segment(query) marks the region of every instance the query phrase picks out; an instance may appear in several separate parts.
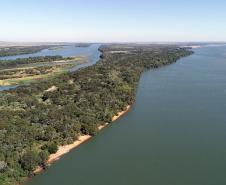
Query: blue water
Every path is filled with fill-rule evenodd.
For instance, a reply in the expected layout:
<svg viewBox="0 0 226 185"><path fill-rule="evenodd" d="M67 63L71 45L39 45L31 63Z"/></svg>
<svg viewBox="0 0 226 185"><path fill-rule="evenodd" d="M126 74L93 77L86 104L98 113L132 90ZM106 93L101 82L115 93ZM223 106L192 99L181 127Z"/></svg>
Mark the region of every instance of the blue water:
<svg viewBox="0 0 226 185"><path fill-rule="evenodd" d="M16 86L0 86L0 91L4 91L14 89L18 87Z"/></svg>
<svg viewBox="0 0 226 185"><path fill-rule="evenodd" d="M0 60L14 60L18 58L26 58L30 57L45 56L52 56L59 55L65 57L75 56L84 55L90 55L95 49L97 45L95 44L94 44L89 47L75 47L75 45L71 45L61 46L63 47L55 50L47 49L45 49L35 53L29 54L16 55L12 56L0 57Z"/></svg>
<svg viewBox="0 0 226 185"><path fill-rule="evenodd" d="M95 137L66 155L57 162L51 166L48 170L32 179L29 185L226 185L226 179L226 64L226 47L207 47L195 49L195 54L179 60L177 63L153 70L146 71L141 77L135 103L129 113L104 130Z"/></svg>

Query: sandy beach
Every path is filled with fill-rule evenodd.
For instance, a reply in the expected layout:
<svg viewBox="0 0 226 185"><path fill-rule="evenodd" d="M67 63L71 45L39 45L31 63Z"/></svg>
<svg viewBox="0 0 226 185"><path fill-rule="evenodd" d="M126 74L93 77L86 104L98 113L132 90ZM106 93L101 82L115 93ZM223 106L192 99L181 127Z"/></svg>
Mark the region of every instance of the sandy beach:
<svg viewBox="0 0 226 185"><path fill-rule="evenodd" d="M194 49L197 48L201 48L201 46L199 45L192 45L194 46L189 46Z"/></svg>
<svg viewBox="0 0 226 185"><path fill-rule="evenodd" d="M112 121L113 122L120 118L122 116L130 110L131 106L129 105L125 108L127 109L123 111L118 113L117 115L113 116Z"/></svg>
<svg viewBox="0 0 226 185"><path fill-rule="evenodd" d="M83 143L92 138L92 136L88 135L81 135L83 136L79 136L78 141L77 139L74 143L67 145L59 146L58 150L55 154L51 154L48 159L47 164L50 165L54 162L58 160L64 155L71 151L72 149L76 148ZM117 113L117 115L113 116L112 121L113 122L115 121L125 114L130 110L131 106L127 106L125 110ZM43 169L43 168L39 166L34 170L34 174L37 174L44 170ZM105 123L107 124L101 125L98 127L99 131L106 127L109 123Z"/></svg>
<svg viewBox="0 0 226 185"><path fill-rule="evenodd" d="M201 48L203 46L199 45L187 45L182 47L188 48L187 47L194 49L197 48Z"/></svg>
<svg viewBox="0 0 226 185"><path fill-rule="evenodd" d="M67 153L72 149L79 146L81 144L91 138L91 136L89 135L81 135L83 136L79 136L78 140L77 140L73 143L68 145L60 146L59 146L58 150L55 154L51 154L47 162L49 164L53 163L55 161L60 159L60 157Z"/></svg>

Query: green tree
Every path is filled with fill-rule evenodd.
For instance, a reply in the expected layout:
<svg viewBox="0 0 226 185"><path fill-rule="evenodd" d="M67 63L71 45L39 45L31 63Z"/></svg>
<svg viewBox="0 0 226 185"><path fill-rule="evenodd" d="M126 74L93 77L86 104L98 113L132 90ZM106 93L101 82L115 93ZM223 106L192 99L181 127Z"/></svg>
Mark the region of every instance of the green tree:
<svg viewBox="0 0 226 185"><path fill-rule="evenodd" d="M53 142L54 143L50 143L48 146L48 152L51 154L56 153L58 149L58 147L57 143Z"/></svg>
<svg viewBox="0 0 226 185"><path fill-rule="evenodd" d="M46 163L49 157L49 152L45 150L42 150L39 154L40 161L39 164L41 166L44 168L46 167L47 163Z"/></svg>
<svg viewBox="0 0 226 185"><path fill-rule="evenodd" d="M36 167L37 167L40 162L41 161L39 156L37 152L33 151L27 151L21 158L20 160L21 166L23 169L29 171L27 172L32 172L35 168Z"/></svg>

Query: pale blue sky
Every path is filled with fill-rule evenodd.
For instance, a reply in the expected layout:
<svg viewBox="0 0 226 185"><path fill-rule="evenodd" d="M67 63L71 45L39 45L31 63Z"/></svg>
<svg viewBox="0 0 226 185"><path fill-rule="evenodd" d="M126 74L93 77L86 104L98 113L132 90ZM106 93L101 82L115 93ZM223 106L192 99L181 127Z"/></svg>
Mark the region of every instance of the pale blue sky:
<svg viewBox="0 0 226 185"><path fill-rule="evenodd" d="M0 41L44 41L99 42L140 42L163 41L226 41L226 1L224 0L146 0L2 0L0 3Z"/></svg>

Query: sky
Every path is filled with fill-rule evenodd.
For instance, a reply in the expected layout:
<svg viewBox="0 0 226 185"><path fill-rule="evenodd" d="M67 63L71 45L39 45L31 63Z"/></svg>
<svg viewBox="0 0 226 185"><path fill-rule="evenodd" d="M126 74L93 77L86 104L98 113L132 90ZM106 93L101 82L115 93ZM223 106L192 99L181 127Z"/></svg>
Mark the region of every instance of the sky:
<svg viewBox="0 0 226 185"><path fill-rule="evenodd" d="M0 0L0 41L38 42L168 42L209 41L226 41L226 0Z"/></svg>

